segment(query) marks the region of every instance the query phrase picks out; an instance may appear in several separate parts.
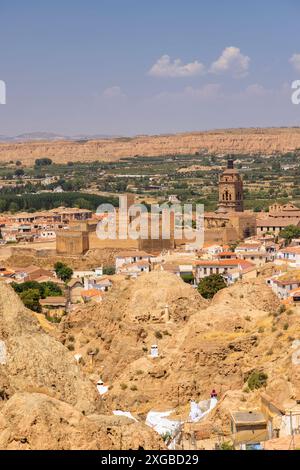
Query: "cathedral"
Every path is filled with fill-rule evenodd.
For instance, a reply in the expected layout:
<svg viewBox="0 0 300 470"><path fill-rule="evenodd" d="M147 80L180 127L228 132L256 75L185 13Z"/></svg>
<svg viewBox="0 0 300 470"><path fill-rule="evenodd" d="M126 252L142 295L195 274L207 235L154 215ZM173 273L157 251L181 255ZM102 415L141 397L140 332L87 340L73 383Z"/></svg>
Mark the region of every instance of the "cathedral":
<svg viewBox="0 0 300 470"><path fill-rule="evenodd" d="M238 171L234 168L234 162L230 158L227 163L227 167L219 177L219 187L218 208L216 212L206 212L204 220L205 228L205 242L228 243L248 237L256 234L256 217L254 213L250 211L244 211L243 181L241 176Z"/></svg>
<svg viewBox="0 0 300 470"><path fill-rule="evenodd" d="M218 212L244 212L243 195L243 182L241 177L237 170L234 167L233 160L229 159L227 163L227 168L221 175L219 179L219 197Z"/></svg>

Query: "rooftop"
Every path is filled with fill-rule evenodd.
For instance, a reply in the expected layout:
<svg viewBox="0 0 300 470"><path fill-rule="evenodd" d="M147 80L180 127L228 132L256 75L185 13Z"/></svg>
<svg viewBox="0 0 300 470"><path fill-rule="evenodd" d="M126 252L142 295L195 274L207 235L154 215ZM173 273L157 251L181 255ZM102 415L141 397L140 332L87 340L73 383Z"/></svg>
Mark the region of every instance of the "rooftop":
<svg viewBox="0 0 300 470"><path fill-rule="evenodd" d="M264 416L261 412L255 411L234 411L236 412L231 412L231 415L234 422L239 425L240 424L265 424L266 420Z"/></svg>

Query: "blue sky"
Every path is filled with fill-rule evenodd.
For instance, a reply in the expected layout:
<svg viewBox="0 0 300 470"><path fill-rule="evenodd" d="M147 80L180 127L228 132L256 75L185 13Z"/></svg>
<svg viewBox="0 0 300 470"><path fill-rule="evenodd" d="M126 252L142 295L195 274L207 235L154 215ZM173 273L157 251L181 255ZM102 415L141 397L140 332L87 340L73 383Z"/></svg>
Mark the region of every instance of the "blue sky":
<svg viewBox="0 0 300 470"><path fill-rule="evenodd" d="M93 0L11 1L0 0L0 79L7 83L7 105L0 105L0 134L11 135L25 132L46 131L69 135L80 134L115 134L132 135L146 133L160 133L230 127L300 125L300 106L291 104L291 82L300 78L300 45L299 20L300 6L297 0L271 0L244 2L233 0L184 0Z"/></svg>

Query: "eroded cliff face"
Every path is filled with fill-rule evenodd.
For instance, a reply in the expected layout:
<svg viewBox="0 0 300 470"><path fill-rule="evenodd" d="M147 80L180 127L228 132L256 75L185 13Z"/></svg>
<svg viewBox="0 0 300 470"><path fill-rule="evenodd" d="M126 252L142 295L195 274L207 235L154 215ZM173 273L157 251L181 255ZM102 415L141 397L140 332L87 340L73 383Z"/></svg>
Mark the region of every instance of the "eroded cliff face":
<svg viewBox="0 0 300 470"><path fill-rule="evenodd" d="M254 369L268 374L267 394L277 399L288 400L300 397L300 368L292 362L294 340L300 338L300 319L296 311L279 311L279 302L262 278L236 284L219 292L211 302L204 300L197 291L173 274L155 271L139 277L136 281L117 276L113 287L99 304L82 305L65 317L48 335L42 330L33 313L26 310L10 287L0 284L0 448L97 448L119 448L121 438L124 448L160 448L164 445L160 438L142 424L148 411L152 409L173 409L187 417L190 400L206 399L214 387L222 399L212 418L222 425L228 421L228 410L260 406L260 391L245 392L245 382ZM111 413L117 409L131 411L141 419L140 423L119 421ZM99 401L95 385L100 377L110 389ZM158 344L159 357L154 359L148 355L152 344ZM82 361L77 365L74 360L74 353L81 353ZM43 441L40 436L48 430L48 437ZM72 343L72 351L67 349Z"/></svg>
<svg viewBox="0 0 300 470"><path fill-rule="evenodd" d="M141 423L125 420L117 421L107 409L96 388L96 384L87 376L74 359L74 354L52 336L43 331L33 312L27 310L13 290L1 281L0 286L0 449L120 449L120 433L124 436L123 443L124 449L129 448L136 449L140 446L149 449L157 449L164 448L164 444L158 435Z"/></svg>
<svg viewBox="0 0 300 470"><path fill-rule="evenodd" d="M300 148L300 128L271 128L269 129L235 129L167 135L151 136L140 136L132 138L105 139L80 143L67 141L41 142L7 143L0 144L0 161L5 162L20 160L26 165L32 165L36 158L47 157L58 163L65 163L69 161L92 161L96 160L107 161L116 161L123 157L134 156L151 156L177 154L192 154L204 149L213 153L250 153L272 154L276 152L287 152Z"/></svg>
<svg viewBox="0 0 300 470"><path fill-rule="evenodd" d="M75 338L74 347L85 359L84 370L101 378L111 387L104 400L108 409L122 408L141 414L158 407L165 410L188 405L189 400L207 399L213 387L222 395L232 391L237 392L242 401L246 400L260 406L259 395L243 394L246 379L254 369L265 371L269 375L268 383L271 388L274 381L279 379L288 384L295 395L300 391L299 373L292 364L292 340L300 336L300 321L296 313L285 312L278 316L279 301L262 279L237 284L219 292L211 302L207 302L191 287L172 274L155 272L142 275L137 281L124 280L114 285L101 304L85 306L67 316L61 324L61 340L67 344L70 336ZM159 358L153 359L148 355L152 344L158 344ZM90 349L99 351L91 363L88 354ZM169 318L164 313L164 304L168 305Z"/></svg>
<svg viewBox="0 0 300 470"><path fill-rule="evenodd" d="M116 283L100 305L86 306L70 314L60 326L62 341L67 343L71 334L75 339L74 346L83 356L86 362L82 369L103 379L110 388L104 399L107 409L119 408L129 410L139 415L144 415L150 410L176 410L176 416L183 420L188 419L189 401L207 399L212 389L216 389L221 400L209 421L218 426L225 434L230 432L230 409L260 409L260 390L249 391L246 381L255 370L268 374L267 393L275 399L287 401L300 395L300 374L298 368L292 363L293 341L300 337L300 320L296 312L287 311L279 314L279 301L265 283L264 278L236 284L219 292L211 302L204 301L191 286L184 284L177 276L167 273L154 272L141 276L137 281L125 280ZM159 357L154 359L149 356L151 344L158 344ZM99 350L92 363L88 360L89 349ZM169 318L165 316L163 306L166 302L169 306Z"/></svg>

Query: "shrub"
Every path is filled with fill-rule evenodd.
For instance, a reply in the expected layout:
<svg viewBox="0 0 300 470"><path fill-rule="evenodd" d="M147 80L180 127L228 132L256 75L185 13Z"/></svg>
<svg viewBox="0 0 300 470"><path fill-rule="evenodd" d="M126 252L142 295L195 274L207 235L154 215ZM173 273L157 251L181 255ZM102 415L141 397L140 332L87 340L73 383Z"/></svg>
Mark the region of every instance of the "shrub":
<svg viewBox="0 0 300 470"><path fill-rule="evenodd" d="M285 304L284 306L283 304L281 305L280 306L278 310L278 313L281 314L285 312L286 310Z"/></svg>
<svg viewBox="0 0 300 470"><path fill-rule="evenodd" d="M121 390L126 390L128 388L127 384L123 383L121 383L120 386Z"/></svg>
<svg viewBox="0 0 300 470"><path fill-rule="evenodd" d="M247 382L248 384L249 389L252 391L256 389L262 388L262 387L266 386L268 377L266 373L257 371L253 371L249 377Z"/></svg>
<svg viewBox="0 0 300 470"><path fill-rule="evenodd" d="M74 342L75 340L74 336L72 335L71 334L68 338L69 342Z"/></svg>
<svg viewBox="0 0 300 470"><path fill-rule="evenodd" d="M135 385L131 385L130 390L133 391L137 391L137 386Z"/></svg>
<svg viewBox="0 0 300 470"><path fill-rule="evenodd" d="M283 326L283 329L286 330L289 328L289 324L287 323L286 322Z"/></svg>
<svg viewBox="0 0 300 470"><path fill-rule="evenodd" d="M221 444L220 449L220 450L227 451L225 450L230 450L230 451L234 450L234 448L233 444L229 441L225 441Z"/></svg>
<svg viewBox="0 0 300 470"><path fill-rule="evenodd" d="M74 349L75 349L73 344L69 344L67 347L69 351L74 351Z"/></svg>
<svg viewBox="0 0 300 470"><path fill-rule="evenodd" d="M104 267L103 270L103 274L106 275L114 275L116 271L114 266L107 266L109 267Z"/></svg>
<svg viewBox="0 0 300 470"><path fill-rule="evenodd" d="M161 332L157 330L154 334L157 339L162 339L162 337L163 337Z"/></svg>
<svg viewBox="0 0 300 470"><path fill-rule="evenodd" d="M262 327L259 327L258 332L260 333L264 333L265 330L264 327L260 326Z"/></svg>
<svg viewBox="0 0 300 470"><path fill-rule="evenodd" d="M162 332L164 333L163 334L166 336L171 336L170 332L166 330Z"/></svg>
<svg viewBox="0 0 300 470"><path fill-rule="evenodd" d="M245 317L246 322L247 321L251 321L251 317L248 315L246 316Z"/></svg>
<svg viewBox="0 0 300 470"><path fill-rule="evenodd" d="M139 370L136 371L136 375L142 375L143 373L143 371L139 369Z"/></svg>
<svg viewBox="0 0 300 470"><path fill-rule="evenodd" d="M212 299L214 296L218 291L227 287L225 282L222 276L218 274L213 274L211 275L206 277L201 280L198 286L198 292L206 299Z"/></svg>

